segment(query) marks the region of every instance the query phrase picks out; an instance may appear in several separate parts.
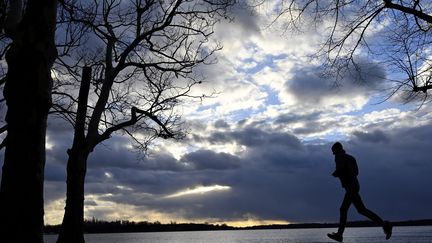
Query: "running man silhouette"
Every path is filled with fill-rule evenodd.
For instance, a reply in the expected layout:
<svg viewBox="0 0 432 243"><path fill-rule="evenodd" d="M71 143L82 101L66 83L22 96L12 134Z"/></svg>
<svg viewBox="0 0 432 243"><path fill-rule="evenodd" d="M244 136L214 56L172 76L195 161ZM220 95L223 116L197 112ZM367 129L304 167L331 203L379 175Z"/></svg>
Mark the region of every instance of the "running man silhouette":
<svg viewBox="0 0 432 243"><path fill-rule="evenodd" d="M356 161L354 157L346 153L341 143L337 142L331 148L335 157L336 169L332 174L334 177L338 177L340 179L342 186L345 190L345 195L340 208L340 220L338 230L337 232L327 234L328 237L336 241L341 242L343 241L343 235L347 220L347 215L350 205L353 204L359 213L367 217L378 225L382 226L387 240L392 236L392 226L390 222L384 221L377 215L373 212L365 207L359 193L360 186L357 178L358 174L358 169Z"/></svg>

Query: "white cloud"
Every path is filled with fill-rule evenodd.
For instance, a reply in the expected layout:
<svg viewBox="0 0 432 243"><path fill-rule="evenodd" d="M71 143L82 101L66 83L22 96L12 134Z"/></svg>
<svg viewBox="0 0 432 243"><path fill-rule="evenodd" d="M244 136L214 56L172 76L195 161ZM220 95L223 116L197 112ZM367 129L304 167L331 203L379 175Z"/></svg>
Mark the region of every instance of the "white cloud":
<svg viewBox="0 0 432 243"><path fill-rule="evenodd" d="M45 209L44 220L45 224L52 225L61 224L64 215L64 211L65 203L64 199L59 199L55 200L51 200L45 203Z"/></svg>

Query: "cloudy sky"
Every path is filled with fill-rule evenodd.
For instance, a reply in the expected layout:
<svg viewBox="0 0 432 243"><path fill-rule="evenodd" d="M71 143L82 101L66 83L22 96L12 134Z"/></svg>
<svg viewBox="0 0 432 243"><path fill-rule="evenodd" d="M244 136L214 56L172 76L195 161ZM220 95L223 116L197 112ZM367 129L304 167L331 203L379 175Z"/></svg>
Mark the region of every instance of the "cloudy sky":
<svg viewBox="0 0 432 243"><path fill-rule="evenodd" d="M359 85L352 74L345 77L340 87L335 88L333 79L321 76L319 72L320 63L307 57L316 51L320 37L314 30L293 34L281 31L277 23L269 28L267 20L274 18L268 10L270 5L253 11L242 8L233 9L235 22L221 22L215 27L215 37L225 47L216 54L218 61L215 65L201 67L199 71L207 77L207 81L193 90L198 94L216 91L216 95L201 102L190 103L180 109L190 135L183 141L157 141L149 157L142 160L131 148L131 141L118 135L96 148L89 158L86 181L85 218L161 221L226 223L232 225L245 225L296 222L337 222L339 215L339 207L344 192L338 180L330 176L335 167L330 148L335 141L341 141L348 152L356 157L360 171L361 194L367 206L386 219L397 220L432 218L432 166L429 153L432 143L432 107L426 104L419 109L418 104L402 104L393 99L380 103L384 99L381 89L384 81L378 77L389 75L384 67L367 61L360 63L366 71L365 83ZM71 147L72 133L69 128L57 120L49 119L45 191L45 219L48 224L61 224L65 198L66 150ZM364 219L351 210L350 220Z"/></svg>

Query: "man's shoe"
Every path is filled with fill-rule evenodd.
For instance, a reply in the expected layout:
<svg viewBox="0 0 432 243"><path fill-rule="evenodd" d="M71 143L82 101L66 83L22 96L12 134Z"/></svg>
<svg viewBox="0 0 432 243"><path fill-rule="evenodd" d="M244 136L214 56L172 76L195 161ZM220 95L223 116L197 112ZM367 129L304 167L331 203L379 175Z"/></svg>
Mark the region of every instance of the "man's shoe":
<svg viewBox="0 0 432 243"><path fill-rule="evenodd" d="M390 239L392 234L392 227L393 227L390 222L386 221L385 220L383 227L384 232L386 236L386 240Z"/></svg>
<svg viewBox="0 0 432 243"><path fill-rule="evenodd" d="M343 241L343 237L342 234L337 233L333 232L334 233L328 233L327 235L329 238L339 242L342 242Z"/></svg>

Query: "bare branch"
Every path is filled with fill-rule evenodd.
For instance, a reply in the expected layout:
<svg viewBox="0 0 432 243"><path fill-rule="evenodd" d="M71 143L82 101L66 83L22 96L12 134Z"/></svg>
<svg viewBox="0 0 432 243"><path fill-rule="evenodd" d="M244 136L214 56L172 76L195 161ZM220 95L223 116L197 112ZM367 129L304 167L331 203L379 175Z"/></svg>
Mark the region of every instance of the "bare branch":
<svg viewBox="0 0 432 243"><path fill-rule="evenodd" d="M61 116L66 120L73 123L76 130L80 112L74 111L81 103L75 92L68 92L77 89L82 78L79 72L83 66L92 67L93 71L90 86L88 104L81 106L87 108L85 120L87 134L85 138L87 144L94 146L110 137L114 132L127 131L128 135L136 134L130 130L147 133L146 139L153 139L157 137L170 138L182 138L180 118L173 109L181 103L180 98L196 98L201 99L207 96L189 96L192 87L201 83L201 78L192 72L196 66L215 62L211 58L215 52L222 48L218 45L209 45L208 41L213 33L213 26L219 18L226 16L226 9L234 2L230 0L209 1L204 4L193 1L176 0L172 1L136 0L121 4L119 0L88 1L76 4L74 0L61 0L63 11L62 24L73 24L77 27L65 27L71 37L65 43L78 43L82 46L68 50L68 54L61 57L58 62L58 72L62 72L57 89L53 93L59 103L53 106L53 113ZM76 38L76 36L91 40L92 45ZM74 34L74 30L84 31L82 35ZM61 80L61 78L69 75L69 79ZM146 140L141 142L141 146L147 144Z"/></svg>
<svg viewBox="0 0 432 243"><path fill-rule="evenodd" d="M409 8L402 5L393 3L392 0L384 0L385 4L384 7L386 8L398 10L412 15L421 19L431 24L432 24L432 16L425 13L426 12L416 10L415 7L418 3L415 4L413 8ZM418 1L413 1L416 2Z"/></svg>

